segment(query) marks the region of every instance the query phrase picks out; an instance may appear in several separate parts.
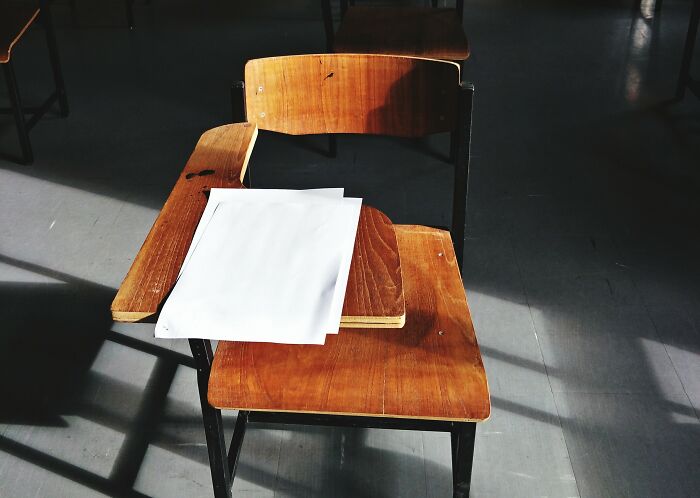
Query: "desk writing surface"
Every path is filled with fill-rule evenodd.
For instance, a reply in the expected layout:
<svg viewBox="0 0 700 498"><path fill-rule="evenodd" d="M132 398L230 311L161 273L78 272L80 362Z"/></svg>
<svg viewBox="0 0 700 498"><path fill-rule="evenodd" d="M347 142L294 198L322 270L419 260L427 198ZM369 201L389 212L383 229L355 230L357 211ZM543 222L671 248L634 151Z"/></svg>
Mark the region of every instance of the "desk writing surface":
<svg viewBox="0 0 700 498"><path fill-rule="evenodd" d="M162 303L174 285L198 223L206 204L208 190L215 187L242 188L241 180L245 172L258 129L249 123L239 123L212 129L202 136L134 261L112 304L112 316L115 321L129 322L154 321ZM340 326L357 327L401 327L405 319L405 307L398 249L393 225L383 213L368 206L362 206Z"/></svg>
<svg viewBox="0 0 700 498"><path fill-rule="evenodd" d="M395 226L401 258L406 306L406 323L403 329L341 329L339 335L329 335L324 346L227 342L219 341L209 382L208 399L214 407L260 411L275 411L471 421L485 420L490 412L488 386L449 232L419 226Z"/></svg>

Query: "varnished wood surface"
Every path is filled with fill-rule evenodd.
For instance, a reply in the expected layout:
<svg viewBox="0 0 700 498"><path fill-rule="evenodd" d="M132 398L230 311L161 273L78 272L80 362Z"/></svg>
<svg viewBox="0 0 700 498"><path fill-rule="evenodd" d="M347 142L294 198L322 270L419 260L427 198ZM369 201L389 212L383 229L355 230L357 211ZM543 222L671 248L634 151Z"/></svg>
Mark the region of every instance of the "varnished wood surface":
<svg viewBox="0 0 700 498"><path fill-rule="evenodd" d="M220 342L215 357L209 384L209 403L220 408L265 411L281 411L469 421L479 421L488 418L490 411L488 386L449 232L418 226L395 226L402 263L407 311L406 324L403 329L342 329L337 336L328 336L323 346Z"/></svg>
<svg viewBox="0 0 700 498"><path fill-rule="evenodd" d="M164 300L174 285L207 200L206 192L213 187L243 188L241 183L257 134L256 126L246 123L218 127L203 134L174 188L135 259L112 304L112 317L116 322L154 321ZM403 326L405 319L405 306L397 242L392 223L383 213L369 206L362 206L345 299L341 324L353 327L381 326L394 328Z"/></svg>
<svg viewBox="0 0 700 498"><path fill-rule="evenodd" d="M379 326L393 328L404 326L406 313L400 261L397 241L393 224L380 210L367 206L362 206L348 281L341 321L342 326L364 328L371 326Z"/></svg>
<svg viewBox="0 0 700 498"><path fill-rule="evenodd" d="M0 64L10 61L12 49L20 39L25 32L37 18L40 12L39 8L13 2L3 2L0 8Z"/></svg>
<svg viewBox="0 0 700 498"><path fill-rule="evenodd" d="M259 128L293 135L339 133L375 134L414 137L453 130L455 125L458 91L460 79L459 66L455 63L421 58L363 54L321 54L275 57L251 60L245 65L246 107L248 121L256 123Z"/></svg>
<svg viewBox="0 0 700 498"><path fill-rule="evenodd" d="M455 9L442 9L403 7L377 7L357 6L348 9L335 36L334 51L345 53L370 53L414 56L453 61L463 61L469 57L469 45L460 19Z"/></svg>
<svg viewBox="0 0 700 498"><path fill-rule="evenodd" d="M242 181L257 134L257 128L247 122L215 128L204 133L201 137L134 261L112 304L112 316L115 321L135 322L144 320L154 316L174 284L207 201L207 192L214 187L242 188Z"/></svg>

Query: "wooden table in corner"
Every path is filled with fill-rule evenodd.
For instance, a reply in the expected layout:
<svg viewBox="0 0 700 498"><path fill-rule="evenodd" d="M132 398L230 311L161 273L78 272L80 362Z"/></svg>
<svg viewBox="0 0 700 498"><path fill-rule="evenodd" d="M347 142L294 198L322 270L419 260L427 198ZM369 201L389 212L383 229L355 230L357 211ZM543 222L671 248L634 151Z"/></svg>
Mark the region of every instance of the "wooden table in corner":
<svg viewBox="0 0 700 498"><path fill-rule="evenodd" d="M451 436L454 496L466 498L469 494L476 423L489 418L490 406L488 386L449 232L421 226L393 225L383 213L371 207L362 206L340 332L327 337L325 345L291 345L220 341L214 353L208 340L190 339L190 344L198 372L198 382L215 495L229 498L241 447L247 426L257 423L316 425L450 432ZM212 187L243 188L242 181L257 133L255 125L241 123L208 130L201 138L111 305L114 321L152 321L173 285L208 197L204 194ZM239 410L229 450L224 441L221 410Z"/></svg>

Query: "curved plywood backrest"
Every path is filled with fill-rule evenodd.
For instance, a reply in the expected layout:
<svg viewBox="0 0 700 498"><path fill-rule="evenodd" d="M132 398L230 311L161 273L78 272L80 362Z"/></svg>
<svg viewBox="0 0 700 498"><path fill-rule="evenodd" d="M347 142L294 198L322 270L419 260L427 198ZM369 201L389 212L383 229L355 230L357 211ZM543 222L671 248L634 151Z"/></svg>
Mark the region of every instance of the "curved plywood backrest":
<svg viewBox="0 0 700 498"><path fill-rule="evenodd" d="M410 57L363 54L322 54L275 57L251 60L245 65L245 91L247 119L261 129L294 135L348 133L416 137L455 129L458 107L457 103L460 78L459 67L456 63Z"/></svg>

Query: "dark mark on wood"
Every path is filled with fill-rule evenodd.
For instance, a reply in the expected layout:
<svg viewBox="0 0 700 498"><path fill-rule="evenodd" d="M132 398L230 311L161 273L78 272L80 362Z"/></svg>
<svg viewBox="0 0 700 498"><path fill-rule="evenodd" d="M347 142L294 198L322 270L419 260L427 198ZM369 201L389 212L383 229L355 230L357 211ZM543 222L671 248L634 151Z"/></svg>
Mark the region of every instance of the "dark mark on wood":
<svg viewBox="0 0 700 498"><path fill-rule="evenodd" d="M334 76L334 72L330 72L324 79L324 80L330 78Z"/></svg>
<svg viewBox="0 0 700 498"><path fill-rule="evenodd" d="M185 178L189 180L190 179L196 176L206 176L211 175L215 173L215 171L210 169L206 169L204 170L203 170L198 173L188 173Z"/></svg>

